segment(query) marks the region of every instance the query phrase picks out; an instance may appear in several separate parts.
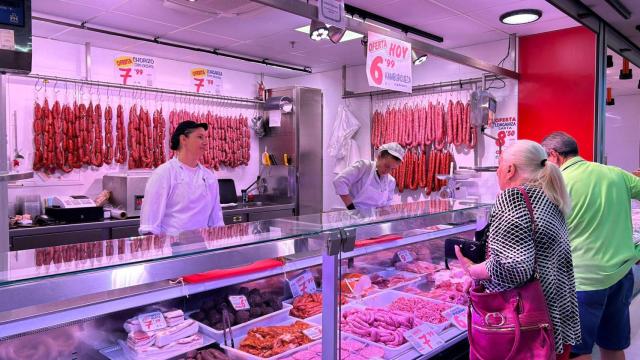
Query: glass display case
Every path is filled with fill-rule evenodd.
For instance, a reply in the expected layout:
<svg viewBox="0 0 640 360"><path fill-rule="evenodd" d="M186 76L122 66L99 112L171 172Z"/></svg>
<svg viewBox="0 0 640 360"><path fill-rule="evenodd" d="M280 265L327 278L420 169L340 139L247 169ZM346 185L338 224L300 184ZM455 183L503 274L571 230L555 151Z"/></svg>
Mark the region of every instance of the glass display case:
<svg viewBox="0 0 640 360"><path fill-rule="evenodd" d="M452 260L445 270L444 239L455 236L473 239L475 231L486 223L489 206L465 201L431 200L369 210L340 211L191 231L175 236L148 236L4 253L7 266L0 275L0 358L76 359L225 359L337 359L352 358L411 359L439 354L466 338L464 286L468 281Z"/></svg>

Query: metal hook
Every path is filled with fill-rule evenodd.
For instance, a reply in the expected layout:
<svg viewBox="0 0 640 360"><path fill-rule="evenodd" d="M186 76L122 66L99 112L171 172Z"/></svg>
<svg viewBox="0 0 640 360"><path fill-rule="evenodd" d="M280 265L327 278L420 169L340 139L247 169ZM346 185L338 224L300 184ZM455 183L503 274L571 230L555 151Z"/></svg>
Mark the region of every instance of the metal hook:
<svg viewBox="0 0 640 360"><path fill-rule="evenodd" d="M34 86L34 90L37 92L40 92L38 91L42 90L44 84L41 84L39 89L38 86L38 85L41 81L40 77L39 79L38 77Z"/></svg>

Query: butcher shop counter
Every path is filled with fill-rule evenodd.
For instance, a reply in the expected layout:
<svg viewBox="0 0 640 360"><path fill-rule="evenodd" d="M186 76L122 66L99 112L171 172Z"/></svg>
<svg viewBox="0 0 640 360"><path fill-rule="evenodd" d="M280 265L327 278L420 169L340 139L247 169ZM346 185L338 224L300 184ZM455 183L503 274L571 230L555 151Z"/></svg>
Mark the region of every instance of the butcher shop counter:
<svg viewBox="0 0 640 360"><path fill-rule="evenodd" d="M9 230L10 249L14 251L95 241L124 238L138 235L139 218L130 218L126 219L107 219L95 222L25 227L18 227ZM261 202L253 202L223 207L223 217L225 224L229 224L289 217L295 215L295 204L291 203Z"/></svg>
<svg viewBox="0 0 640 360"><path fill-rule="evenodd" d="M38 358L125 359L125 353L131 354L138 342L126 340L135 330L137 316L155 310L172 317L165 326L186 326L195 321L198 334L176 331L175 339L188 335L175 348L186 354L186 347L209 347L218 342L231 359L251 359L250 330L260 327L291 325L293 330L317 327L318 339L310 333L301 336L296 348L281 354L275 346L270 350L282 357L301 351L314 352L323 359L340 359L339 351L390 359L410 359L435 357L456 358L461 348L464 353L466 333L455 326L451 314L459 314L464 297L456 287L461 284L460 272L443 270L444 239L451 236L473 237L474 231L486 222L488 206L464 201L433 200L369 210L342 211L229 225L224 227L189 231L176 236L145 236L9 252L4 259L6 268L0 275L0 298L21 300L0 302L0 358L9 359L28 350ZM406 314L393 320L398 333L413 329L426 320L435 319L438 336L432 348L421 353L403 338L386 334L378 338L368 338L349 324L364 309L401 307ZM220 312L227 308L234 344L222 337ZM237 310L226 303L243 295L250 310ZM186 325L179 325L181 313L186 317ZM341 328L340 316L346 319Z"/></svg>

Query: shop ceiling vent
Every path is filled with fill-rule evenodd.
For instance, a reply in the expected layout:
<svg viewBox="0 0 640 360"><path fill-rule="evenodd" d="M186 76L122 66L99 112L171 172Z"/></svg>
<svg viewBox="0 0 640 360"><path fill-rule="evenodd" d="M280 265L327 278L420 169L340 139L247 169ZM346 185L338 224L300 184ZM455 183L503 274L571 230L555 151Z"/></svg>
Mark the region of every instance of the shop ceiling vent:
<svg viewBox="0 0 640 360"><path fill-rule="evenodd" d="M163 6L179 11L193 13L206 13L222 17L235 17L245 15L264 7L264 6L249 0L235 0L231 1L227 0L200 0L196 1L180 0L163 0Z"/></svg>

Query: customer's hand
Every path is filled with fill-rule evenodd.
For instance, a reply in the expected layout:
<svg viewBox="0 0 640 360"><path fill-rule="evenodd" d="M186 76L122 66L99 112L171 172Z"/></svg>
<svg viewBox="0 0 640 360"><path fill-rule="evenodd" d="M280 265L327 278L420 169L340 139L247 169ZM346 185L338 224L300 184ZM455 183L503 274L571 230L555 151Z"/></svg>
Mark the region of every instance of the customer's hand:
<svg viewBox="0 0 640 360"><path fill-rule="evenodd" d="M470 272L470 267L475 264L469 259L464 256L461 251L460 246L455 246L455 250L456 256L459 261L461 265L463 270L469 275L471 275Z"/></svg>

